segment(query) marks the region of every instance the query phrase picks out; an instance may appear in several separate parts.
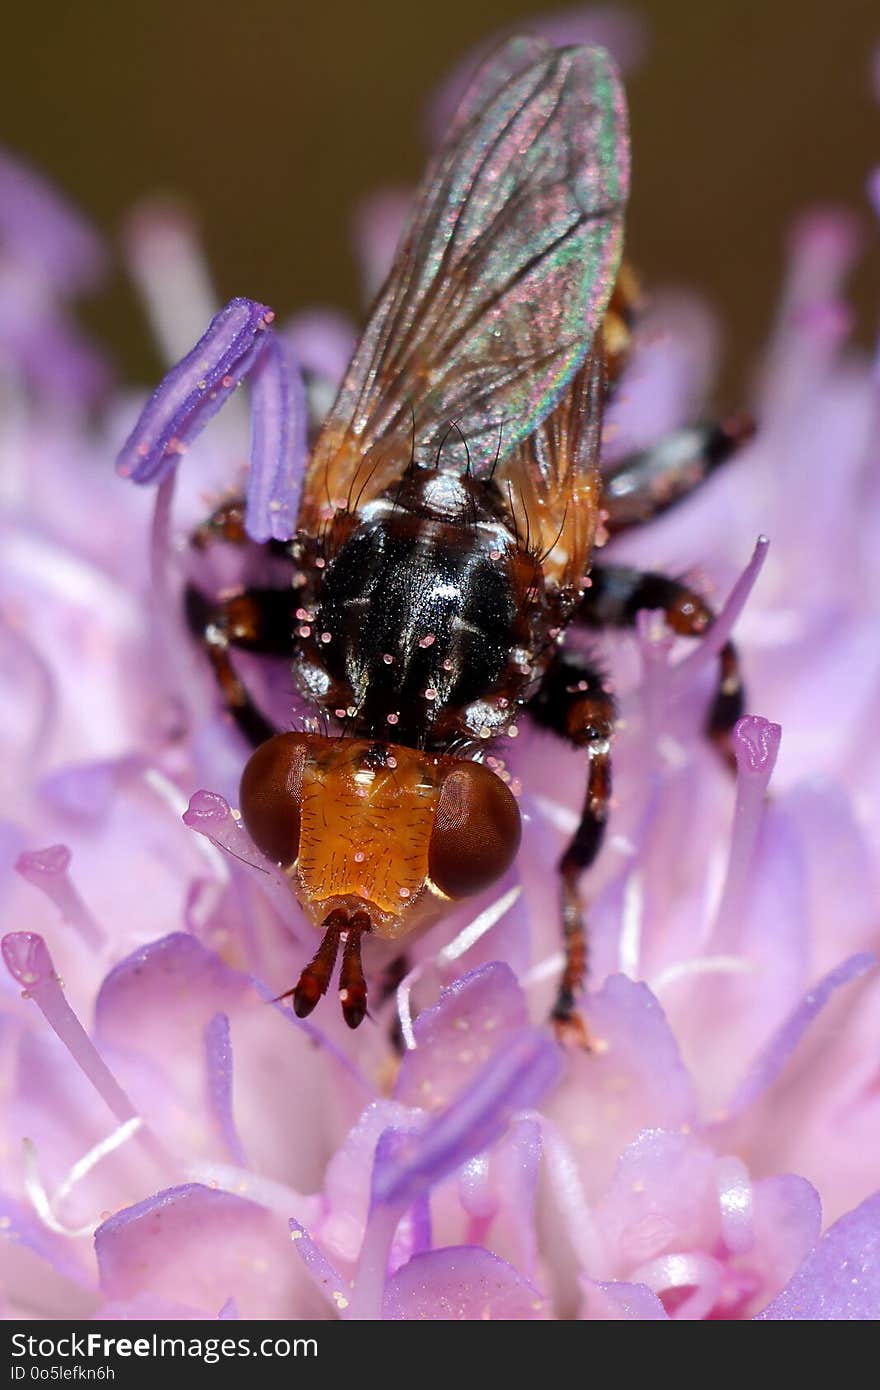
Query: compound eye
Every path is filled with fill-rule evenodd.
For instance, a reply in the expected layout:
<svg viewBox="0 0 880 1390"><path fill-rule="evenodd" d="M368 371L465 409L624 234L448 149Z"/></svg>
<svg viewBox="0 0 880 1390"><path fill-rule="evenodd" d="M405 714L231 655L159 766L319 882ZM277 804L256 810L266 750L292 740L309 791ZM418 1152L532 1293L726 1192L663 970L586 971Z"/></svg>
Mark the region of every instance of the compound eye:
<svg viewBox="0 0 880 1390"><path fill-rule="evenodd" d="M270 738L255 751L244 768L240 785L240 807L244 823L255 844L269 859L286 867L293 864L299 852L301 796L303 769L307 751L307 737L301 734L285 733Z"/></svg>
<svg viewBox="0 0 880 1390"><path fill-rule="evenodd" d="M465 763L448 775L443 784L429 848L429 873L434 884L448 897L456 899L474 895L500 877L513 861L520 843L521 825L517 803L506 785L490 770L478 763Z"/></svg>

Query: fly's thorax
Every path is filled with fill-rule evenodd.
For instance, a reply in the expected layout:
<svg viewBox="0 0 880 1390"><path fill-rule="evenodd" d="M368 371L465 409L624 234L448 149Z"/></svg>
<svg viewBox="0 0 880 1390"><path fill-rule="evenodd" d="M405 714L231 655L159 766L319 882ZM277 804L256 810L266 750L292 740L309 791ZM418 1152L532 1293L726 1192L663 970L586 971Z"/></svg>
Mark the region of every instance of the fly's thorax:
<svg viewBox="0 0 880 1390"><path fill-rule="evenodd" d="M243 820L258 847L284 870L298 899L318 927L334 912L367 914L371 930L384 937L395 939L436 918L451 903L472 895L496 879L512 861L519 844L519 812L511 792L497 775L481 764L374 741L290 733L271 738L256 751L245 768L240 791Z"/></svg>
<svg viewBox="0 0 880 1390"><path fill-rule="evenodd" d="M534 680L552 619L541 564L512 529L502 502L492 484L433 469L415 469L394 493L375 500L354 517L342 513L329 526L322 566L313 571L293 670L302 692L337 718L344 715L355 733L441 750L458 740L492 737L506 729Z"/></svg>

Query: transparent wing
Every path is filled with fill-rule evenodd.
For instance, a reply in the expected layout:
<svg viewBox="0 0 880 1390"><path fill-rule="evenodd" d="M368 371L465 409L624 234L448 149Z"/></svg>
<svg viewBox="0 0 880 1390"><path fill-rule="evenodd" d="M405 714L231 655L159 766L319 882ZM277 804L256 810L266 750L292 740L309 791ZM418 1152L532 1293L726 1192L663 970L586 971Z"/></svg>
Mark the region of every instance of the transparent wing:
<svg viewBox="0 0 880 1390"><path fill-rule="evenodd" d="M519 443L499 466L494 479L507 498L519 538L542 558L545 577L562 592L563 598L572 601L579 596L581 579L586 574L597 527L601 489L598 465L606 368L599 334L586 358L557 404L528 437Z"/></svg>
<svg viewBox="0 0 880 1390"><path fill-rule="evenodd" d="M303 520L322 507L378 495L395 481L412 456L428 462L453 423L457 428L444 447L463 468L466 442L472 470L479 477L513 453L557 405L585 358L602 321L618 267L628 175L628 148L624 100L614 67L604 51L582 48L555 50L539 40L511 40L480 70L458 109L446 141L430 165L392 268L316 446L306 480Z"/></svg>

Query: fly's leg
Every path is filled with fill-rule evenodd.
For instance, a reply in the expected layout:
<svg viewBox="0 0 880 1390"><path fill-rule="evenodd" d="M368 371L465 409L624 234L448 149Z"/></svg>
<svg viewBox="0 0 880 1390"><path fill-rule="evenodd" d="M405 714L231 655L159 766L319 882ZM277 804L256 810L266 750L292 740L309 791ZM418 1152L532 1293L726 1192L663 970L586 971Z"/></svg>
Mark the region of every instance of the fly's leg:
<svg viewBox="0 0 880 1390"><path fill-rule="evenodd" d="M220 541L237 546L244 546L249 540L245 528L245 498L236 496L221 504L215 510L190 536L190 544L197 550L207 549L213 542Z"/></svg>
<svg viewBox="0 0 880 1390"><path fill-rule="evenodd" d="M604 835L611 795L611 742L615 719L614 701L604 686L604 675L578 655L562 650L554 659L528 708L533 720L587 753L587 786L580 821L574 835L559 862L565 965L551 1016L560 1039L589 1047L589 1040L584 1023L576 1011L577 999L583 989L588 967L587 925L578 887L580 877L595 861Z"/></svg>
<svg viewBox="0 0 880 1390"><path fill-rule="evenodd" d="M741 415L716 423L697 425L678 430L642 452L625 458L603 473L603 506L606 512L605 526L611 536L646 522L659 515L688 495L729 459L754 435L755 427L751 416Z"/></svg>
<svg viewBox="0 0 880 1390"><path fill-rule="evenodd" d="M224 601L213 603L191 583L185 590L185 614L189 629L202 645L210 661L225 704L237 727L252 746L256 747L279 731L260 710L236 672L231 659L232 648L270 656L290 655L294 620L291 591L267 588L250 588Z"/></svg>
<svg viewBox="0 0 880 1390"><path fill-rule="evenodd" d="M677 635L700 637L714 621L714 613L702 597L683 583L659 573L637 570L623 565L595 565L590 572L591 585L585 592L574 619L594 628L635 626L639 611L659 609L664 612L668 625ZM707 716L705 732L731 768L735 769L730 738L731 731L743 712L745 699L738 655L733 643L729 640L720 650L718 685Z"/></svg>

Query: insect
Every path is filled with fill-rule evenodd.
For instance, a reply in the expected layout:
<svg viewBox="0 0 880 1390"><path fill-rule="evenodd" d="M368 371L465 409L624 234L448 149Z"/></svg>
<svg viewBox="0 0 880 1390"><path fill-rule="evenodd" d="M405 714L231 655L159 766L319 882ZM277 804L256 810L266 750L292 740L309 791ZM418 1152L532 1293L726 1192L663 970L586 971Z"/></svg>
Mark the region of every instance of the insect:
<svg viewBox="0 0 880 1390"><path fill-rule="evenodd" d="M221 603L189 589L189 625L203 642L237 725L255 747L240 780L241 815L256 845L282 868L322 939L291 993L296 1014L308 1015L330 986L340 951L339 989L345 1020L357 1028L368 1009L361 945L370 934L397 942L497 880L515 859L522 832L517 802L485 758L522 712L578 749L586 767L586 792L579 825L559 864L565 967L552 1015L562 1034L584 1039L575 1006L586 974L585 921L577 883L598 852L608 815L614 706L599 671L563 640L572 624L628 626L641 608L664 608L675 631L696 636L713 620L704 601L676 580L591 561L603 499L598 464L603 401L625 354L633 299L632 279L620 260L629 171L625 102L613 65L603 51L516 38L503 46L475 76L424 179L390 273L310 456L295 534L281 550L293 565L287 587L248 589ZM731 452L743 431L719 426L620 464L606 480L605 523L611 533L663 509ZM288 656L299 692L326 720L325 732L279 732L269 723L234 671L231 648ZM721 654L721 683L708 720L710 734L721 738L742 712L737 656L729 643ZM242 539L240 503L220 508L200 534Z"/></svg>

